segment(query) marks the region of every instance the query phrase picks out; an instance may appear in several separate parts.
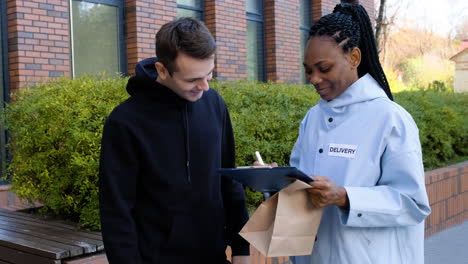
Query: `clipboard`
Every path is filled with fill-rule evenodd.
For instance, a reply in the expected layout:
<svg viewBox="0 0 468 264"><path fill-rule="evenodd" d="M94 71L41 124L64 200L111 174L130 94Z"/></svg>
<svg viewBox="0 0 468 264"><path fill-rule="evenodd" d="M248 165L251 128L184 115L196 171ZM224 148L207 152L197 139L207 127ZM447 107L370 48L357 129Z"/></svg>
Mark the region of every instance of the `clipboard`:
<svg viewBox="0 0 468 264"><path fill-rule="evenodd" d="M289 166L277 167L253 166L251 167L225 168L218 169L218 172L225 177L230 177L235 180L257 191L265 193L276 193L296 180L300 180L307 183L315 180L295 167L287 167Z"/></svg>

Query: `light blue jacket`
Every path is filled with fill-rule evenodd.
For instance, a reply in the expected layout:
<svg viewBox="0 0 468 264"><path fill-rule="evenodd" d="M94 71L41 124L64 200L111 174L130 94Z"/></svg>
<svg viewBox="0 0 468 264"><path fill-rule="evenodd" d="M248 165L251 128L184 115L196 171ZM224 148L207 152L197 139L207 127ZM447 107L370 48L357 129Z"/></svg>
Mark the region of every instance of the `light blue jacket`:
<svg viewBox="0 0 468 264"><path fill-rule="evenodd" d="M347 212L335 206L325 207L313 252L310 256L296 257L296 264L406 264L424 264L424 218L431 213L426 191L421 149L417 127L412 118L402 107L388 99L385 93L371 76L367 74L354 83L341 95L329 102L321 99L317 105L308 111L300 126L299 136L291 154L290 164L311 175L325 176L346 189L349 198L350 208Z"/></svg>

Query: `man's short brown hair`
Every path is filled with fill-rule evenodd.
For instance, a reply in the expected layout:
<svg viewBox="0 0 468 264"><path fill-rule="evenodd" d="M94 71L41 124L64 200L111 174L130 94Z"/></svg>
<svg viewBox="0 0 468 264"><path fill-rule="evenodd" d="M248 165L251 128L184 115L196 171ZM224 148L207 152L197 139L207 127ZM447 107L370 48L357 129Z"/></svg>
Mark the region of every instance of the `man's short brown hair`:
<svg viewBox="0 0 468 264"><path fill-rule="evenodd" d="M216 50L215 40L208 29L202 22L187 16L186 18L180 18L163 25L156 35L156 55L158 59L166 68L171 75L176 70L175 61L179 52L181 52L191 57L199 59L206 59L212 56Z"/></svg>

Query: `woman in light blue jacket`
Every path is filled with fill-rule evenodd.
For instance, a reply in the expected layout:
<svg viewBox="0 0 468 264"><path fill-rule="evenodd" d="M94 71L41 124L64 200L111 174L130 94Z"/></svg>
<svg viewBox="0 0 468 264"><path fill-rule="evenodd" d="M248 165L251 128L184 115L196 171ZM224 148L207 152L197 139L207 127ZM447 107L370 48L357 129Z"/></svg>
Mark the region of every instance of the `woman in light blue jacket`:
<svg viewBox="0 0 468 264"><path fill-rule="evenodd" d="M430 212L425 183L418 129L411 116L400 106L394 102L388 83L379 61L370 20L364 8L358 4L338 4L332 13L323 17L312 27L305 54L304 65L307 78L314 86L321 99L306 115L300 126L299 136L292 152L290 164L315 177L316 181L311 183L310 198L315 205L325 209L311 256L295 256L295 264L404 264L424 264L424 219Z"/></svg>

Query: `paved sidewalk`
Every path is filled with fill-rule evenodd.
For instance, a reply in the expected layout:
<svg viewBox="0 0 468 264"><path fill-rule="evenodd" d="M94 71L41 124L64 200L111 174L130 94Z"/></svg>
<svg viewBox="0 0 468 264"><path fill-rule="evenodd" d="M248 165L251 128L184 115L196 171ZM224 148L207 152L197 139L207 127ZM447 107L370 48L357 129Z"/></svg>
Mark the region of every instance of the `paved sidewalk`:
<svg viewBox="0 0 468 264"><path fill-rule="evenodd" d="M425 240L425 264L468 264L468 220L463 223L431 236Z"/></svg>

